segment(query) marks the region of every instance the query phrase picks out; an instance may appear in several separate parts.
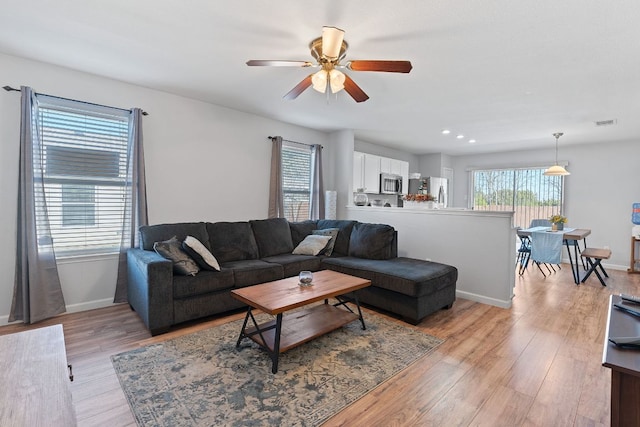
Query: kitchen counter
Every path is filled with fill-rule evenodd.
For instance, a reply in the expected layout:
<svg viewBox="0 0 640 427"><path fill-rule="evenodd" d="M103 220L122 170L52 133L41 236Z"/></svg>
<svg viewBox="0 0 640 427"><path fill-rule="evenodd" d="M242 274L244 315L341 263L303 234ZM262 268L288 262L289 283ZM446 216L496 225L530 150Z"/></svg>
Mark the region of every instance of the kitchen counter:
<svg viewBox="0 0 640 427"><path fill-rule="evenodd" d="M347 219L357 220L362 222L390 224L398 231L398 255L444 263L458 267L457 296L467 299L506 308L510 307L515 283L515 269L516 235L513 225L513 212L472 210L459 208L431 209L361 206L346 206Z"/></svg>

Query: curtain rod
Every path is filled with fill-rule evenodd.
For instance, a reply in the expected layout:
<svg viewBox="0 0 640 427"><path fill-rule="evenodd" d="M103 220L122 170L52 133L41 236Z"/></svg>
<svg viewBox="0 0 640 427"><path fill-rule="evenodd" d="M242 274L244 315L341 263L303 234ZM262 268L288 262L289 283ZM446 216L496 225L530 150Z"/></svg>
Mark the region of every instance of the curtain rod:
<svg viewBox="0 0 640 427"><path fill-rule="evenodd" d="M314 144L309 144L296 141L291 140L283 139L284 142L288 142L302 145L311 147ZM268 136L268 139L272 140L276 137ZM321 148L325 148L321 145L320 146Z"/></svg>
<svg viewBox="0 0 640 427"><path fill-rule="evenodd" d="M103 107L113 108L124 111L130 111L129 109L125 109L116 107L106 106L108 105L99 104L83 101L79 101L74 99L57 96L50 95L39 93L35 93L38 94L43 95L58 99L78 102L82 102L88 104L96 106ZM21 92L21 90L19 89L14 88L7 85L2 88L6 90L7 91L14 91ZM143 110L141 114L145 116L150 115L145 111Z"/></svg>

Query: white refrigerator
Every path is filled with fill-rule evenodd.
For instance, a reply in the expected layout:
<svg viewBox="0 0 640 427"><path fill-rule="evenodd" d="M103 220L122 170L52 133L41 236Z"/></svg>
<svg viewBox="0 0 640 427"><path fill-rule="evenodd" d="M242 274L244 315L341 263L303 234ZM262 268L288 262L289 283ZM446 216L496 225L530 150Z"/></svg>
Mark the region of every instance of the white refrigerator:
<svg viewBox="0 0 640 427"><path fill-rule="evenodd" d="M427 177L425 181L427 185L427 193L435 197L436 202L439 204L439 207L444 208L448 207L448 179L440 177Z"/></svg>

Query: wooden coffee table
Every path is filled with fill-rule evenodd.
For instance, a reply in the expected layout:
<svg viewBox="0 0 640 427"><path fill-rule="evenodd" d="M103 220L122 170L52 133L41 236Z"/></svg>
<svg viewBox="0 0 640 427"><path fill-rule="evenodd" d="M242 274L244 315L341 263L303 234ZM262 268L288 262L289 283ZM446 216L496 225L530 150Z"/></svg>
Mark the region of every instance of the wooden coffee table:
<svg viewBox="0 0 640 427"><path fill-rule="evenodd" d="M313 285L306 287L298 286L298 276L233 290L231 292L234 297L247 304L248 308L236 347L238 347L244 338L250 338L266 350L272 359L272 373L277 373L279 354L338 328L357 319L361 321L363 330L366 327L355 291L371 285L371 281L329 270L325 270L313 273ZM259 325L252 313L253 308L277 317L275 319ZM317 305L288 314L284 322L282 313L323 300L324 304ZM357 309L357 314L346 304L350 301L340 296L354 291L353 302ZM336 298L338 302L334 304L328 304L328 298ZM247 325L250 318L253 326Z"/></svg>

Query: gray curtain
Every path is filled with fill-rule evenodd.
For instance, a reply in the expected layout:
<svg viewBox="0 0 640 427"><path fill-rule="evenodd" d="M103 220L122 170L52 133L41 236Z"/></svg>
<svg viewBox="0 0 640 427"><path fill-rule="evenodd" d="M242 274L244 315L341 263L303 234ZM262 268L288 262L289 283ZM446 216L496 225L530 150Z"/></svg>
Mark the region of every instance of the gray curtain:
<svg viewBox="0 0 640 427"><path fill-rule="evenodd" d="M270 178L269 204L268 217L271 218L284 217L284 203L282 177L282 142L283 140L281 136L272 137L271 171Z"/></svg>
<svg viewBox="0 0 640 427"><path fill-rule="evenodd" d="M32 323L49 318L66 311L55 256L48 219L36 221L36 205L46 213L47 207L44 195L43 168L43 152L41 144L39 127L37 122L38 106L36 95L31 88L22 86L21 91L21 114L18 205L17 214L17 231L16 262L13 295L9 321L21 320L25 323Z"/></svg>
<svg viewBox="0 0 640 427"><path fill-rule="evenodd" d="M123 225L122 238L119 252L118 271L114 303L127 302L127 288L128 284L127 271L127 249L138 246L138 230L140 226L148 224L148 217L146 191L142 127L142 110L134 107L131 111L131 118L129 122L129 143L127 161L127 193L125 201L125 209L123 219Z"/></svg>
<svg viewBox="0 0 640 427"><path fill-rule="evenodd" d="M312 158L311 177L310 219L324 219L325 217L324 195L322 169L322 146L318 144L311 145Z"/></svg>

